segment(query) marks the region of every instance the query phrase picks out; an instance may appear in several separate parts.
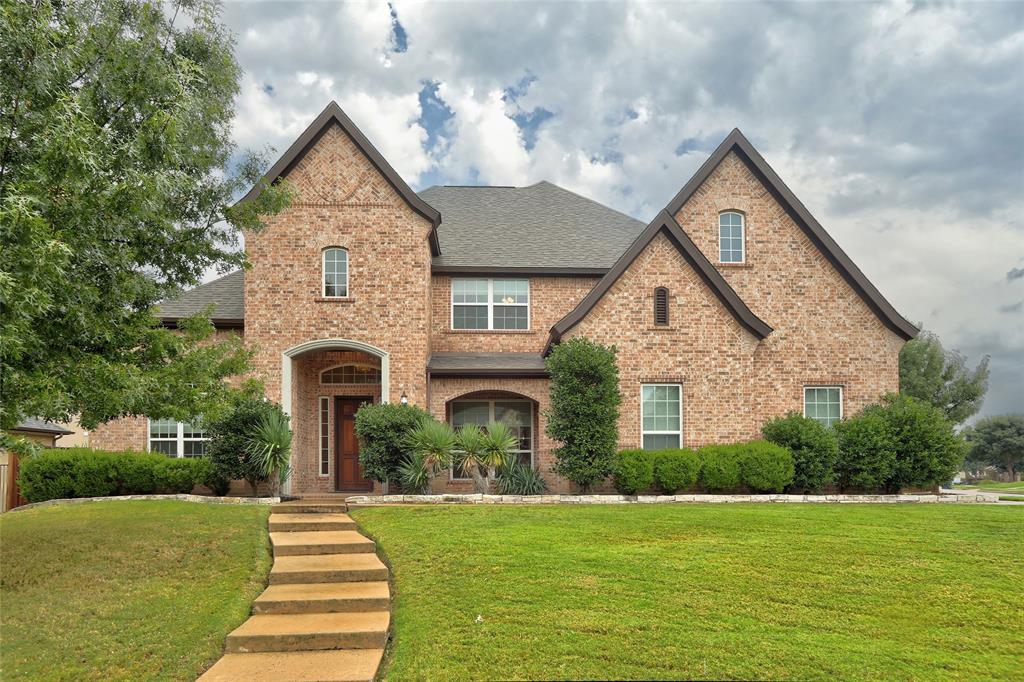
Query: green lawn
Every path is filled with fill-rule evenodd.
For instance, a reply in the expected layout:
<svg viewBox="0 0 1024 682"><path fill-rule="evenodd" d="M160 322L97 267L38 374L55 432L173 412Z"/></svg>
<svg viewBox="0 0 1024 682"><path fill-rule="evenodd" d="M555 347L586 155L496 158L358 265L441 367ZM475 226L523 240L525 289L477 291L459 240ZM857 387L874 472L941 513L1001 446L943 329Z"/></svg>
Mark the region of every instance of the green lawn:
<svg viewBox="0 0 1024 682"><path fill-rule="evenodd" d="M956 484L956 488L972 489L976 488L983 491L998 492L1019 492L1024 493L1024 482L1009 482L987 481L979 481L972 484Z"/></svg>
<svg viewBox="0 0 1024 682"><path fill-rule="evenodd" d="M0 517L2 626L0 646L0 680L139 680L144 679L191 680L220 656L225 635L247 617L252 599L262 590L270 565L266 507L211 505L171 501L133 501L56 506L8 513Z"/></svg>
<svg viewBox="0 0 1024 682"><path fill-rule="evenodd" d="M365 507L351 512L364 530L374 536L393 568L396 592L393 644L385 673L388 680L601 678L886 679L1020 679L1024 669L1021 587L1024 582L1024 510L1015 507L922 505L758 505L504 506Z"/></svg>

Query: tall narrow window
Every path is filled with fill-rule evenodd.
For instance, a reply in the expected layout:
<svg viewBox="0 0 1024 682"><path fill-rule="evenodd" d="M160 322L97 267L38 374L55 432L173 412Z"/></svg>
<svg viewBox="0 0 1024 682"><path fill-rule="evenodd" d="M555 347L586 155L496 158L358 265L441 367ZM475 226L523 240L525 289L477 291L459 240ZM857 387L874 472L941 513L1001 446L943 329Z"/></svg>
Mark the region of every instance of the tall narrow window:
<svg viewBox="0 0 1024 682"><path fill-rule="evenodd" d="M654 324L658 326L667 326L669 323L668 298L668 289L664 287L657 287L654 291Z"/></svg>
<svg viewBox="0 0 1024 682"><path fill-rule="evenodd" d="M642 449L651 450L682 447L682 393L680 384L642 384L641 389L641 425Z"/></svg>
<svg viewBox="0 0 1024 682"><path fill-rule="evenodd" d="M328 248L323 251L323 282L322 293L324 297L339 298L347 297L349 280L348 275L348 255L346 249L336 248Z"/></svg>
<svg viewBox="0 0 1024 682"><path fill-rule="evenodd" d="M451 297L452 305L452 329L481 330L529 330L529 280L521 279L460 279L452 279Z"/></svg>
<svg viewBox="0 0 1024 682"><path fill-rule="evenodd" d="M319 474L326 477L329 473L330 437L329 422L330 398L326 396L319 397L320 433L320 443Z"/></svg>
<svg viewBox="0 0 1024 682"><path fill-rule="evenodd" d="M826 426L830 426L842 419L842 386L810 386L804 388L804 416L818 421Z"/></svg>
<svg viewBox="0 0 1024 682"><path fill-rule="evenodd" d="M720 263L743 263L745 259L744 243L745 239L744 230L744 216L736 212L724 212L719 215L720 241Z"/></svg>

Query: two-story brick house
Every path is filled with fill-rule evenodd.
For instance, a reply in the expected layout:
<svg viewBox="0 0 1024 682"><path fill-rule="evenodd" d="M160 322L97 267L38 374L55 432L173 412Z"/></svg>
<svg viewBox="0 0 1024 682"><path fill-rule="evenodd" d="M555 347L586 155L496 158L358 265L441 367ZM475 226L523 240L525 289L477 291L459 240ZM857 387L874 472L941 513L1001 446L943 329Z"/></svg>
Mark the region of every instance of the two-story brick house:
<svg viewBox="0 0 1024 682"><path fill-rule="evenodd" d="M549 388L543 358L553 345L577 335L617 346L623 399L619 429L621 447L695 446L756 438L767 418L796 410L830 423L898 388L898 352L918 330L898 314L835 243L738 130L732 132L696 174L648 225L544 181L528 187L433 187L415 194L335 103L330 104L269 171L267 181L285 178L297 189L296 200L260 233L245 235L251 270L226 275L161 306L166 324L213 304L213 322L225 333L243 334L268 395L291 414L294 433L292 493L372 490L360 474L352 417L362 402L408 401L455 425L501 419L519 431L521 458L540 468L555 491L569 487L551 472L555 444L544 433ZM181 457L203 451L203 433L190 425L140 419L114 421L93 433L93 446L145 448ZM437 490L466 491L471 483L455 472L434 482Z"/></svg>

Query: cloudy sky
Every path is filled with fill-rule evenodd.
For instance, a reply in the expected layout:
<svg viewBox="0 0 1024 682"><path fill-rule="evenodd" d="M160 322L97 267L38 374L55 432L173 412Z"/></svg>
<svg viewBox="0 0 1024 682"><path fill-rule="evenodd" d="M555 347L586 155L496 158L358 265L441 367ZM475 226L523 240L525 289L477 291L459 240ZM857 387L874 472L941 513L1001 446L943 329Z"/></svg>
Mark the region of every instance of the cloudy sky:
<svg viewBox="0 0 1024 682"><path fill-rule="evenodd" d="M397 0L390 5L280 2L228 3L224 18L237 35L237 53L245 73L234 136L242 147L284 150L331 98L337 101L415 190L438 184L527 185L544 178L647 221L661 209L734 126L742 131L897 309L975 361L991 354L992 379L984 415L1024 409L1024 3L919 4L782 3L409 3Z"/></svg>

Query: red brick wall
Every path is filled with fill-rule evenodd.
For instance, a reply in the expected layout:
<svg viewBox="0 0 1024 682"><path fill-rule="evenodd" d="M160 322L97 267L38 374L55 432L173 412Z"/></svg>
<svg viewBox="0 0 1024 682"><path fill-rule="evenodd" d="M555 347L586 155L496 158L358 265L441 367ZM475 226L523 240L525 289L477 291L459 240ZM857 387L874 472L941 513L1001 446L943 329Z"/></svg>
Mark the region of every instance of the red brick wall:
<svg viewBox="0 0 1024 682"><path fill-rule="evenodd" d="M432 282L433 323L431 343L433 351L461 352L540 352L544 350L551 327L574 308L600 279L596 277L530 277L530 318L528 331L493 331L451 330L451 277L446 275L433 275Z"/></svg>

